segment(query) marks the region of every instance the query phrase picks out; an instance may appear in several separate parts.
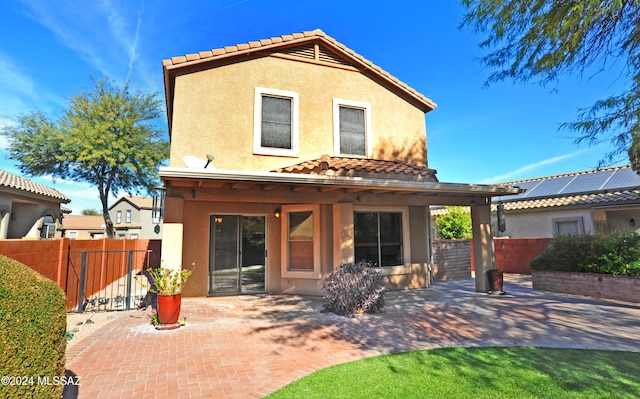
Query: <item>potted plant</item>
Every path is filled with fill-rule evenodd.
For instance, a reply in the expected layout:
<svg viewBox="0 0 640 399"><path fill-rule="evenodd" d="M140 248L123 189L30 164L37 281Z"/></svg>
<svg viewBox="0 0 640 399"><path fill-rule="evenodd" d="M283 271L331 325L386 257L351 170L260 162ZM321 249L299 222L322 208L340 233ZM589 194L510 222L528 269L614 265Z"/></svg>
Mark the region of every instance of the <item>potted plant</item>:
<svg viewBox="0 0 640 399"><path fill-rule="evenodd" d="M192 273L192 270L185 269L179 270L175 270L163 267L153 269L149 269L148 272L152 285L150 289L151 292L157 293L157 328L162 328L162 326L177 326L177 322L180 314L182 290L189 277Z"/></svg>

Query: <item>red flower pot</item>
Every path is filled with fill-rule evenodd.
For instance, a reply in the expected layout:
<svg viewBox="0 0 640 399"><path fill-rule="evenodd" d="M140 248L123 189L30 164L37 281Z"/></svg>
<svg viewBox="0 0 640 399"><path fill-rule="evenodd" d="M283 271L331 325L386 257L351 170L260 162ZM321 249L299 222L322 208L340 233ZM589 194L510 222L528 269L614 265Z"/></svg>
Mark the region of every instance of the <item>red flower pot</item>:
<svg viewBox="0 0 640 399"><path fill-rule="evenodd" d="M181 305L181 294L177 294L173 295L157 295L158 309L158 316L160 324L173 324L177 323L180 315Z"/></svg>

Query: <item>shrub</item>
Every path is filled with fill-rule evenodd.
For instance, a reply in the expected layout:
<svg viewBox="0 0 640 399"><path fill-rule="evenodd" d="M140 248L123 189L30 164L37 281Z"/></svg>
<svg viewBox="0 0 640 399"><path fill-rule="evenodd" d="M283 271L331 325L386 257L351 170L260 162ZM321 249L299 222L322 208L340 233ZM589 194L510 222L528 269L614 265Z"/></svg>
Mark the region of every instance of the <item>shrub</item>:
<svg viewBox="0 0 640 399"><path fill-rule="evenodd" d="M541 270L608 274L640 277L640 234L633 232L628 233L618 233L602 235L560 236L554 240L544 252L530 262L532 270Z"/></svg>
<svg viewBox="0 0 640 399"><path fill-rule="evenodd" d="M375 313L381 310L384 305L384 294L385 290L384 279L380 272L371 266L371 263L367 261L360 261L356 263L350 263L340 264L325 280L323 284L323 288L326 292L323 298L324 306L324 310L345 316L353 316L354 314L371 313Z"/></svg>
<svg viewBox="0 0 640 399"><path fill-rule="evenodd" d="M66 301L64 292L53 282L23 264L4 256L0 255L0 357L2 361L0 368L0 376L20 378L21 385L16 385L17 379L11 385L4 385L0 388L3 398L60 398L64 387L54 382L65 375L66 323ZM44 378L48 378L49 385L45 384Z"/></svg>
<svg viewBox="0 0 640 399"><path fill-rule="evenodd" d="M458 206L446 206L447 213L437 217L435 221L436 226L439 236L444 239L457 239L472 238L472 223L471 214L462 207Z"/></svg>

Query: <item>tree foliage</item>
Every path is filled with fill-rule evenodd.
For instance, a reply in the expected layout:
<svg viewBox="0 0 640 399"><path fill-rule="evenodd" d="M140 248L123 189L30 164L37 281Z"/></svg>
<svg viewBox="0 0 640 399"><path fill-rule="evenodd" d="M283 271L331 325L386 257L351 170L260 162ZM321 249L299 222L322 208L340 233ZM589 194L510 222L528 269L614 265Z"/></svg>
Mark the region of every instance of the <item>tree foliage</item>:
<svg viewBox="0 0 640 399"><path fill-rule="evenodd" d="M439 236L444 239L455 239L472 238L472 221L470 212L465 211L463 207L457 206L447 206L445 210L449 211L445 214L438 216L435 221L436 226Z"/></svg>
<svg viewBox="0 0 640 399"><path fill-rule="evenodd" d="M18 162L21 172L30 176L50 175L56 178L89 183L98 189L108 235L113 237L113 225L108 212L108 198L111 193L150 191L158 182L157 167L169 157L169 147L161 132L147 123L161 115L161 103L156 94L146 95L139 92L131 94L127 83L121 88L105 78L94 82L93 88L69 98L69 105L58 120L52 121L41 112L34 112L18 117L15 125L5 127L2 132L9 140L9 157Z"/></svg>
<svg viewBox="0 0 640 399"><path fill-rule="evenodd" d="M614 162L627 155L637 172L640 168L640 2L636 0L462 0L467 10L461 26L487 35L481 46L491 51L481 59L482 64L493 71L486 84L507 80L518 82L533 82L544 85L557 81L562 74L573 74L582 78L585 74L609 72L612 82L618 80L624 83L623 91L597 101L591 107L580 109L576 120L560 126L577 133L575 143L593 145L608 141L614 148L600 160L600 166ZM612 74L614 66L622 72Z"/></svg>
<svg viewBox="0 0 640 399"><path fill-rule="evenodd" d="M81 211L81 215L86 216L98 216L100 215L99 211L98 211L94 209L84 209Z"/></svg>

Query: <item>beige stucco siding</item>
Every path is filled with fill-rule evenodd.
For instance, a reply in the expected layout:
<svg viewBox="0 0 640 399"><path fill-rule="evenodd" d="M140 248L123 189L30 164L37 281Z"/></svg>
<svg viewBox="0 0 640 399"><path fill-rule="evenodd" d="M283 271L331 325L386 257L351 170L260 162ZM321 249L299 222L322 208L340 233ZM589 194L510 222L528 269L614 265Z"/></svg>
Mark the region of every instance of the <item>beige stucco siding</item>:
<svg viewBox="0 0 640 399"><path fill-rule="evenodd" d="M182 261L177 263L189 266L193 263L197 266L184 291L184 296L204 296L208 295L210 247L210 216L216 214L253 215L265 215L267 224L267 292L276 293L322 295L322 281L334 269L339 258L336 254L336 250L347 259L353 259L353 227L348 228L341 234L335 232L353 224L353 205L343 203L336 205L326 203L326 196L317 195L315 203L319 203L320 237L320 279L282 277L282 218L275 218L274 212L289 203L283 195L281 202L273 202L276 198L266 198L263 193L250 190L231 190L239 195L236 201L211 201L216 197L221 197L226 190L197 190L193 197L190 190L175 189L174 195L182 193L185 199L171 198L167 201L167 218L174 223L180 219L183 230L179 239L182 243ZM408 244L410 251L407 273L386 276L389 289L400 289L424 287L429 286L429 272L428 225L428 208L424 206L407 206L409 226ZM164 239L174 240L165 235Z"/></svg>
<svg viewBox="0 0 640 399"><path fill-rule="evenodd" d="M170 166L183 167L183 156L188 155L204 158L208 153L215 156L214 166L219 169L266 171L327 155L341 155L334 153L333 100L338 99L370 104L373 148L372 159L403 159L412 163L427 164L425 113L376 82L356 71L282 59L275 57L264 57L179 76L175 80ZM255 87L296 92L299 97L299 157L253 155Z"/></svg>
<svg viewBox="0 0 640 399"><path fill-rule="evenodd" d="M528 212L509 212L507 215L507 231L504 235L514 238L554 238L554 220L572 218L582 218L585 233L591 234L596 230L592 223L591 213L590 209L559 209L555 210Z"/></svg>

